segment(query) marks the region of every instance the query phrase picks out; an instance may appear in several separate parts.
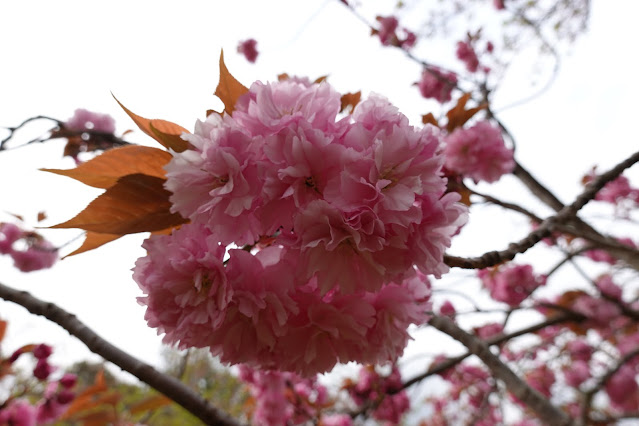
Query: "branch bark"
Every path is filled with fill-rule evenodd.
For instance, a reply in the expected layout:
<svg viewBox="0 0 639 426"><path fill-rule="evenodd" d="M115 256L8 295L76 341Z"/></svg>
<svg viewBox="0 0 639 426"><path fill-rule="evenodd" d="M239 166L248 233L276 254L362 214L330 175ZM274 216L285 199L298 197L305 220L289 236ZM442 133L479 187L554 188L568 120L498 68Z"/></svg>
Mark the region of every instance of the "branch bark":
<svg viewBox="0 0 639 426"><path fill-rule="evenodd" d="M490 351L489 346L480 339L468 333L459 327L451 320L445 317L436 316L430 319L429 324L458 341L468 348L469 352L477 356L491 370L493 377L502 381L510 392L535 412L544 423L550 426L566 426L574 424L571 418L564 412L553 405L542 395L531 387L517 375L495 355Z"/></svg>
<svg viewBox="0 0 639 426"><path fill-rule="evenodd" d="M208 425L233 426L240 426L237 422L225 413L209 404L204 398L173 377L166 375L118 348L99 336L73 315L54 304L40 300L25 291L19 291L4 285L0 283L0 298L21 305L33 314L42 316L59 325L82 342L93 352L128 372L174 401Z"/></svg>

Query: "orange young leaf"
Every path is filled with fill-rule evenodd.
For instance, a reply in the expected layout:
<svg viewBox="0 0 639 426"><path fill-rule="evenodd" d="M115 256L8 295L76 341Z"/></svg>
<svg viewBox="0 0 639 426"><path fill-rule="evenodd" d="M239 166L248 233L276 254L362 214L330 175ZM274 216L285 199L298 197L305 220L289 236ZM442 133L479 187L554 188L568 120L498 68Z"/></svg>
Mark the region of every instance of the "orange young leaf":
<svg viewBox="0 0 639 426"><path fill-rule="evenodd" d="M6 321L0 320L0 342L3 340L6 332L7 324L8 324Z"/></svg>
<svg viewBox="0 0 639 426"><path fill-rule="evenodd" d="M66 170L52 169L41 169L41 170L73 178L87 185L99 188L106 189L116 184L117 180L124 176L137 173L160 178L164 178L165 172L163 168L172 158L171 154L166 151L156 148L134 145L113 148L73 169Z"/></svg>
<svg viewBox="0 0 639 426"><path fill-rule="evenodd" d="M439 124L437 120L432 113L427 113L429 114L422 115L422 123L425 124L431 124L435 126L439 127Z"/></svg>
<svg viewBox="0 0 639 426"><path fill-rule="evenodd" d="M345 111L349 106L351 115L357 105L361 99L361 91L354 93L347 93L341 96L341 107L340 112Z"/></svg>
<svg viewBox="0 0 639 426"><path fill-rule="evenodd" d="M117 415L113 408L104 407L98 411L92 412L87 414L73 418L73 421L78 422L83 426L101 426L111 424L120 424L116 422L118 421Z"/></svg>
<svg viewBox="0 0 639 426"><path fill-rule="evenodd" d="M321 76L314 80L314 83L317 84L321 83L327 80L328 76L326 75L322 76Z"/></svg>
<svg viewBox="0 0 639 426"><path fill-rule="evenodd" d="M43 211L39 211L37 215L37 221L40 222L46 219L47 217L46 213Z"/></svg>
<svg viewBox="0 0 639 426"><path fill-rule="evenodd" d="M247 88L231 75L224 62L223 50L220 56L219 66L220 68L220 73L219 82L214 93L223 103L225 107L224 112L230 115L234 110L235 105L239 97L248 92L248 88Z"/></svg>
<svg viewBox="0 0 639 426"><path fill-rule="evenodd" d="M156 119L147 119L137 115L128 109L113 96L116 101L120 106L131 118L141 130L167 148L172 149L177 152L181 152L188 148L189 144L180 138L181 133L189 131L174 123L168 121Z"/></svg>
<svg viewBox="0 0 639 426"><path fill-rule="evenodd" d="M161 394L157 394L146 398L130 406L128 411L133 415L145 412L154 410L161 407L171 404L172 400Z"/></svg>
<svg viewBox="0 0 639 426"><path fill-rule="evenodd" d="M137 173L125 176L119 179L115 185L109 188L102 194L88 205L86 209L70 220L51 227L55 228L78 228L99 233L124 235L134 233L161 230L179 225L187 222L180 215L170 212L171 203L169 201L170 192L163 188L164 179Z"/></svg>
<svg viewBox="0 0 639 426"><path fill-rule="evenodd" d="M117 239L123 235L114 234L110 234L91 232L87 232L85 239L82 245L77 249L63 258L65 258L86 252L97 248L101 246Z"/></svg>
<svg viewBox="0 0 639 426"><path fill-rule="evenodd" d="M471 93L465 93L458 101L455 107L454 107L446 113L448 120L446 127L446 130L450 133L455 129L462 126L478 112L487 107L487 104L482 104L474 108L466 109L466 104L471 98Z"/></svg>

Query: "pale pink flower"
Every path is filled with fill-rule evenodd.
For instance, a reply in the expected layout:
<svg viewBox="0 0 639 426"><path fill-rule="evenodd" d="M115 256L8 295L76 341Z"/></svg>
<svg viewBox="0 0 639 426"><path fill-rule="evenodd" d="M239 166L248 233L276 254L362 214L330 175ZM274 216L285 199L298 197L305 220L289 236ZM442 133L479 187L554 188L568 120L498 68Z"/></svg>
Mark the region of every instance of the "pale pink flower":
<svg viewBox="0 0 639 426"><path fill-rule="evenodd" d="M254 83L247 94L239 98L232 114L213 114L198 124L193 135L183 135L191 147L175 156L167 167L167 187L172 193L173 210L191 221L182 228L195 227L209 240L220 243L219 250L232 243L247 250L229 249L226 264L220 267L217 254L215 270L227 281L223 308L191 288L200 268L210 268L196 251L214 250L200 243L178 275L172 266L156 265L160 258L174 259L173 251L184 252L182 238L153 238L147 242L150 260L139 260L135 277L147 294L147 320L170 340L184 342L199 335L197 344L206 346L225 363L245 363L256 368L286 370L306 376L332 369L337 362L380 363L397 360L410 337L405 329L411 324L423 324L428 318L430 290L424 273L439 276L448 270L442 256L466 218L466 208L458 203L459 194L446 194L446 181L442 174L441 138L435 127L413 128L402 114L384 98L375 94L358 104L351 115L338 120L340 96L328 83L314 84L305 79L290 79L270 84ZM165 292L169 289L192 303L180 306ZM199 319L214 316L205 326L181 315L186 310ZM157 306L152 304L151 283L158 288Z"/></svg>
<svg viewBox="0 0 639 426"><path fill-rule="evenodd" d="M471 178L476 182L483 180L490 183L496 181L503 175L511 172L515 166L512 150L506 147L500 130L487 121L482 121L467 129L458 129L446 137L446 143L444 149L447 169Z"/></svg>
<svg viewBox="0 0 639 426"><path fill-rule="evenodd" d="M535 275L531 265L509 265L505 267L486 269L478 271L478 275L482 282L485 288L489 290L491 296L494 300L506 303L511 306L517 306L531 294L535 290L540 286L544 285L546 280L544 276Z"/></svg>
<svg viewBox="0 0 639 426"><path fill-rule="evenodd" d="M257 41L251 38L240 42L237 48L237 52L245 56L246 59L251 63L255 63L258 55L257 47Z"/></svg>
<svg viewBox="0 0 639 426"><path fill-rule="evenodd" d="M225 248L218 243L207 229L199 225L188 224L168 235L157 235L147 239L143 245L148 254L136 262L133 277L146 295L138 299L140 303L147 306L145 317L150 327L158 328L158 333L165 333L164 342L169 343L179 343L179 347L204 347L208 345L207 339L212 328L218 327L225 319L228 305L232 296L232 289L228 286L223 260Z"/></svg>
<svg viewBox="0 0 639 426"><path fill-rule="evenodd" d="M628 199L639 203L639 189L631 187L628 179L624 176L620 176L612 181L607 183L595 196L595 200L608 202L614 204L618 204L621 200Z"/></svg>
<svg viewBox="0 0 639 426"><path fill-rule="evenodd" d="M470 72L476 72L479 66L479 61L476 53L472 45L469 41L459 41L457 43L456 54L457 58L464 62L466 69Z"/></svg>
<svg viewBox="0 0 639 426"><path fill-rule="evenodd" d="M422 96L426 98L433 98L442 104L451 100L451 92L456 87L457 77L455 73L449 72L445 72L433 67L423 69L421 78L417 85Z"/></svg>
<svg viewBox="0 0 639 426"><path fill-rule="evenodd" d="M20 399L16 399L11 401L0 410L0 425L23 426L36 426L36 409L34 406L30 405L28 401Z"/></svg>
<svg viewBox="0 0 639 426"><path fill-rule="evenodd" d="M331 132L337 128L335 120L341 106L340 94L335 91L332 86L325 82L318 84L310 84L293 79L265 84L259 81L252 84L248 93L240 98L233 113L233 118L239 126L256 136L265 136L275 133L293 123L306 122L313 128L327 132Z"/></svg>
<svg viewBox="0 0 639 426"><path fill-rule="evenodd" d="M63 124L68 129L80 132L85 131L91 131L111 134L115 132L115 120L109 115L92 112L85 109L76 109L74 115Z"/></svg>

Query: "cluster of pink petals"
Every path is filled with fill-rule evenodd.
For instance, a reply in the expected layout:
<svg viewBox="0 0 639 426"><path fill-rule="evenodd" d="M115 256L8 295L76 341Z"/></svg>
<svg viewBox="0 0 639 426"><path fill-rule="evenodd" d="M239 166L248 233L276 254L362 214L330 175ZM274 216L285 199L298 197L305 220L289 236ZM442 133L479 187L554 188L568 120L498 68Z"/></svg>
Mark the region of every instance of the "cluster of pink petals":
<svg viewBox="0 0 639 426"><path fill-rule="evenodd" d="M489 291L492 298L497 301L506 303L511 306L517 306L539 287L545 284L546 280L545 276L535 274L531 265L510 265L503 267L483 269L478 271L478 276L481 280L484 287Z"/></svg>
<svg viewBox="0 0 639 426"><path fill-rule="evenodd" d="M637 373L634 367L625 363L619 369L608 381L605 386L605 390L610 400L612 406L617 409L623 411L633 411L639 408L639 386L636 379Z"/></svg>
<svg viewBox="0 0 639 426"><path fill-rule="evenodd" d="M50 242L33 232L27 232L21 229L17 225L10 223L0 223L0 254L5 254L11 256L14 262L14 266L23 272L29 272L52 267L58 259L58 251ZM22 244L15 244L18 242Z"/></svg>
<svg viewBox="0 0 639 426"><path fill-rule="evenodd" d="M501 10L505 9L505 7L504 0L494 0L493 2L494 6L497 10Z"/></svg>
<svg viewBox="0 0 639 426"><path fill-rule="evenodd" d="M448 270L442 254L465 219L465 208L458 203L458 194L445 194L440 140L432 127L417 129L385 99L375 95L360 103L350 116L339 119L340 95L327 83L313 84L301 78L266 84L257 81L239 100L232 115L210 115L205 122L198 122L194 134L185 136L192 148L176 155L167 166L167 189L172 192L172 209L191 221L169 236L154 236L145 243L148 255L136 263L134 277L146 295L139 300L147 306L146 321L165 335L165 341L185 347L207 347L224 361L309 375L330 370L338 362L381 363L397 359L408 341L407 325L420 324L428 319L430 288L425 273L440 276Z"/></svg>
<svg viewBox="0 0 639 426"><path fill-rule="evenodd" d="M503 333L503 325L498 323L490 323L474 328L475 334L482 339L486 340L496 336Z"/></svg>
<svg viewBox="0 0 639 426"><path fill-rule="evenodd" d="M481 121L466 129L458 128L445 138L444 152L446 159L446 168L461 175L471 178L476 182L483 181L491 183L497 181L502 175L512 172L515 166L512 149L506 148L500 129L496 127L487 121Z"/></svg>
<svg viewBox="0 0 639 426"><path fill-rule="evenodd" d="M414 33L402 27L403 37L399 37L397 33L399 27L399 23L396 17L392 16L385 17L377 16L376 19L380 24L380 28L374 32L378 35L382 44L386 46L394 46L406 49L410 49L415 45L417 38Z"/></svg>
<svg viewBox="0 0 639 426"><path fill-rule="evenodd" d="M563 371L566 383L570 386L574 387L578 387L584 382L591 377L590 368L588 362L582 360L578 360L571 363L565 367Z"/></svg>
<svg viewBox="0 0 639 426"><path fill-rule="evenodd" d="M246 59L251 63L255 63L259 53L257 50L257 41L251 38L240 42L237 48L237 52L245 56Z"/></svg>
<svg viewBox="0 0 639 426"><path fill-rule="evenodd" d="M53 350L51 346L44 344L40 344L33 346L25 346L15 351L5 362L12 364L22 355L30 352L37 361L33 374L38 380L45 383L44 394L34 405L22 399L13 399L6 402L0 408L0 425L33 426L53 423L65 412L76 396L72 389L76 384L77 380L76 375L67 373L57 381L46 382L54 368L47 361Z"/></svg>
<svg viewBox="0 0 639 426"><path fill-rule="evenodd" d="M608 183L599 191L595 197L595 200L607 202L613 204L617 204L623 200L630 200L636 203L639 203L639 189L631 187L629 179L624 176L619 176L618 178Z"/></svg>
<svg viewBox="0 0 639 426"><path fill-rule="evenodd" d="M457 82L457 77L455 73L451 72L445 72L433 67L423 69L421 80L417 84L418 87L422 96L426 98L433 98L442 104L451 100L451 93Z"/></svg>
<svg viewBox="0 0 639 426"><path fill-rule="evenodd" d="M85 109L76 109L73 116L64 123L64 126L68 129L81 132L84 131L91 131L111 134L115 132L115 120L109 115L92 112Z"/></svg>
<svg viewBox="0 0 639 426"><path fill-rule="evenodd" d="M328 400L328 393L326 388L314 379L303 378L294 373L270 370L266 371L256 370L241 364L239 378L249 385L250 392L255 400L255 408L252 418L252 424L268 426L275 426L293 424L303 424L317 417L319 408L327 404Z"/></svg>
<svg viewBox="0 0 639 426"><path fill-rule="evenodd" d="M479 60L473 46L470 41L458 41L456 49L456 57L463 62L465 66L468 71L473 73L477 71L479 67Z"/></svg>
<svg viewBox="0 0 639 426"><path fill-rule="evenodd" d="M363 366L359 373L358 382L348 386L349 394L355 403L359 406L363 406L372 402L377 402L381 400L371 415L376 419L389 422L398 425L404 413L410 409L410 402L406 393L402 388L402 384L401 375L397 366L393 366L390 374L386 376L382 376L375 369L373 365Z"/></svg>

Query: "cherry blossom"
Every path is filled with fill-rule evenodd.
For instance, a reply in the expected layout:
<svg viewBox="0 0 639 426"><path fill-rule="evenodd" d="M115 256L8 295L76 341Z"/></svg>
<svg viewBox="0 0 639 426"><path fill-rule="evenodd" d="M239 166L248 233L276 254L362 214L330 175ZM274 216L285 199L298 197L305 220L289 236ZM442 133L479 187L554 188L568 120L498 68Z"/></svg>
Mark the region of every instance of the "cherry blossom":
<svg viewBox="0 0 639 426"><path fill-rule="evenodd" d="M457 82L457 77L455 73L442 71L434 67L430 67L423 70L421 79L417 84L418 87L422 96L426 98L433 98L442 104L451 100L451 93Z"/></svg>
<svg viewBox="0 0 639 426"><path fill-rule="evenodd" d="M240 42L237 48L238 53L243 54L247 60L251 63L255 63L259 53L256 47L258 42L254 39L251 38Z"/></svg>
<svg viewBox="0 0 639 426"><path fill-rule="evenodd" d="M480 121L470 128L464 129L457 129L447 136L444 151L446 159L446 168L460 174L471 178L476 182L480 181L495 182L503 175L511 172L515 166L513 151L505 146L500 130L487 121Z"/></svg>
<svg viewBox="0 0 639 426"><path fill-rule="evenodd" d="M115 121L110 115L97 113L84 109L76 109L73 116L64 123L65 127L71 130L80 131L91 131L111 134L115 132Z"/></svg>

